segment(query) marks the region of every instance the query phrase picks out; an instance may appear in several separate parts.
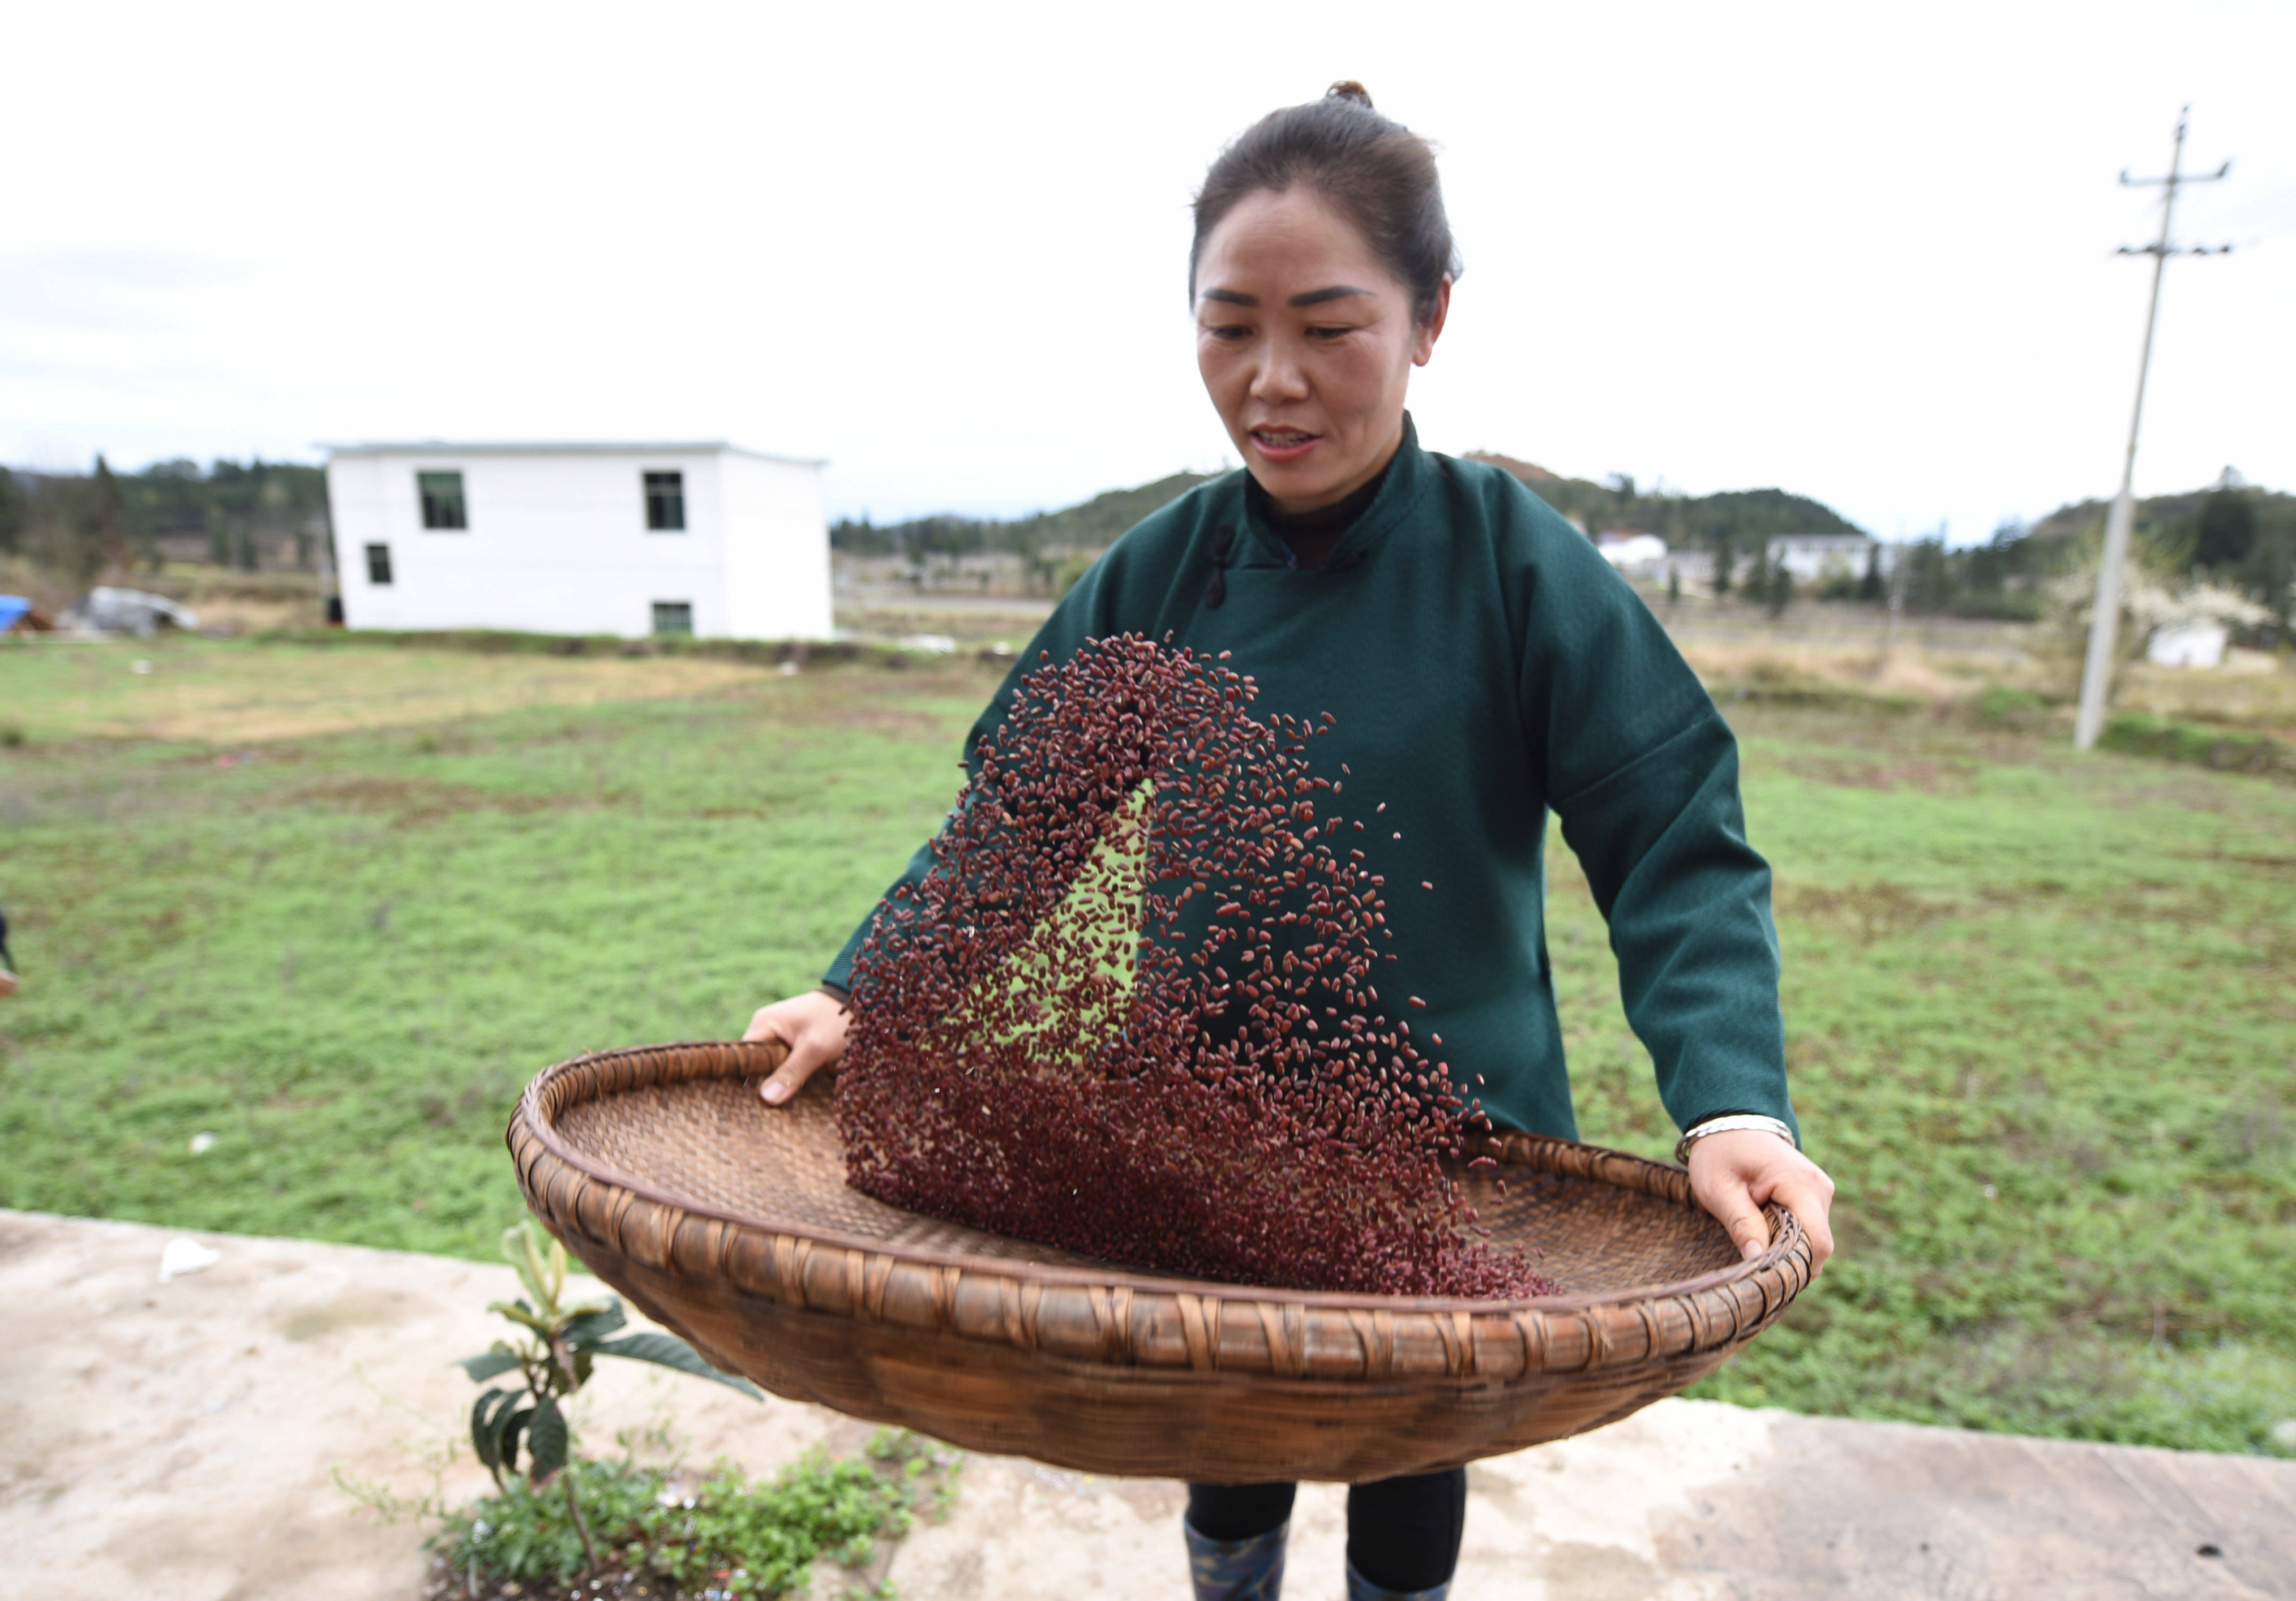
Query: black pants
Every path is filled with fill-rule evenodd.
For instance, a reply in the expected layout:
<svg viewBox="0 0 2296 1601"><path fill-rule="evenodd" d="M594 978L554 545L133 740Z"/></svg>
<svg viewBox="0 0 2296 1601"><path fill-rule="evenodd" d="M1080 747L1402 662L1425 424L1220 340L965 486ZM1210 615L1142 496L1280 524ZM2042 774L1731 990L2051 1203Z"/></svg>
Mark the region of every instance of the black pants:
<svg viewBox="0 0 2296 1601"><path fill-rule="evenodd" d="M1348 1559L1363 1578L1380 1588L1406 1593L1434 1588L1453 1578L1461 1544L1466 1501L1465 1469L1456 1469L1352 1485L1348 1496ZM1297 1485L1288 1483L1237 1485L1190 1484L1187 1521L1198 1534L1217 1541L1239 1540L1267 1533L1286 1523L1292 1512Z"/></svg>

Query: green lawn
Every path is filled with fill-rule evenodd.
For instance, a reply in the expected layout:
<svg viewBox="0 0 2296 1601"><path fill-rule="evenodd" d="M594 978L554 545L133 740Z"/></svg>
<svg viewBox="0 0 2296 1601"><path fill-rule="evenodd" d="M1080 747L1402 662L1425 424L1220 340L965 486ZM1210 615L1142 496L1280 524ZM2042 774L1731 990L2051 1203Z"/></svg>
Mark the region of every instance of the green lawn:
<svg viewBox="0 0 2296 1601"><path fill-rule="evenodd" d="M177 641L166 646L0 649L0 722L29 736L0 752L0 888L27 988L0 1009L0 1202L18 1206L488 1256L519 1205L499 1139L508 1101L537 1066L587 1047L736 1033L758 1001L806 984L954 793L957 735L995 679L989 668L730 670L697 682L676 662L503 663L440 651ZM1842 1256L1788 1319L1702 1393L1794 1408L2210 1449L2267 1450L2296 1394L2296 788L2117 756L2079 760L2038 736L1897 710L1739 703L1752 831L1777 867L1795 1088L1811 1150L1840 1180ZM1673 1140L1620 1010L1598 917L1559 845L1552 936L1587 1138L1653 1153ZM362 727L327 732L321 683L355 688Z"/></svg>

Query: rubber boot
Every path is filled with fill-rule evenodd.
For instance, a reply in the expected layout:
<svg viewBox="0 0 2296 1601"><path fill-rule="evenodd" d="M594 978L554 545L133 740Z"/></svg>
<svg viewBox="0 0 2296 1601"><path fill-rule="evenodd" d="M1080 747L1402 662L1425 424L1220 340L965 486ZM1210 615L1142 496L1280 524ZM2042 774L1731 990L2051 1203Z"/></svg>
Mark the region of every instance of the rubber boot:
<svg viewBox="0 0 2296 1601"><path fill-rule="evenodd" d="M1201 1534L1183 1518L1183 1526L1189 1553L1195 1601L1278 1601L1283 1583L1288 1523L1269 1532L1239 1540L1217 1542Z"/></svg>
<svg viewBox="0 0 2296 1601"><path fill-rule="evenodd" d="M1431 1588L1406 1592L1393 1590L1380 1587L1363 1578L1349 1561L1346 1568L1348 1601L1447 1601L1452 1584L1447 1581Z"/></svg>

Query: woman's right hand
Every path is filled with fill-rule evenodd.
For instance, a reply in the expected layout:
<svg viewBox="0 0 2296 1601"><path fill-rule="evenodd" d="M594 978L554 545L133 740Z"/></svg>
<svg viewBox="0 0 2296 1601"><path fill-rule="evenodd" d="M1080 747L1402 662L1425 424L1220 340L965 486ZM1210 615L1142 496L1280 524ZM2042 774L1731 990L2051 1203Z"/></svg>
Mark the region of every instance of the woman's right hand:
<svg viewBox="0 0 2296 1601"><path fill-rule="evenodd" d="M742 1038L748 1041L775 1041L785 1046L787 1053L781 1066L763 1084L760 1094L768 1105L786 1104L817 1069L835 1064L845 1053L850 1011L843 1001L818 989L783 1000L758 1009Z"/></svg>

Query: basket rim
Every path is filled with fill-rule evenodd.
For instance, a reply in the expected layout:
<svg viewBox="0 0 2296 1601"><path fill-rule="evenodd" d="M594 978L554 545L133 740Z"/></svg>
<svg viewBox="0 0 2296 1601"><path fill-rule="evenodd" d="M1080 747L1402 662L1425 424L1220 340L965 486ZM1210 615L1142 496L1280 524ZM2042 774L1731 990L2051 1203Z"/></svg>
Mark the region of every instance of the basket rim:
<svg viewBox="0 0 2296 1601"><path fill-rule="evenodd" d="M1581 1294L1504 1299L1399 1296L1262 1287L1152 1273L1111 1262L1103 1270L1029 1262L885 1240L788 1219L755 1215L699 1201L578 1152L558 1133L554 1115L566 1107L546 1105L568 1081L607 1064L658 1065L665 1053L701 1054L714 1070L687 1074L683 1082L758 1076L750 1061L771 1048L754 1041L693 1041L590 1051L553 1064L531 1080L515 1107L504 1137L515 1161L521 1130L554 1159L589 1179L661 1207L765 1236L811 1240L830 1247L985 1277L1066 1287L1325 1310L1508 1317L1524 1312L1570 1313L1708 1295L1752 1279L1807 1281L1810 1273L1794 1261L1811 1254L1805 1230L1793 1213L1774 1203L1764 1209L1772 1228L1771 1244L1759 1254L1691 1278ZM1494 1154L1539 1171L1616 1187L1695 1208L1684 1167L1555 1136L1509 1130L1494 1138ZM1578 1152L1603 1172L1563 1171L1552 1158ZM662 1081L658 1071L604 1092L621 1093ZM523 1188L533 1189L531 1175L522 1171ZM1766 1304L1775 1293L1764 1284Z"/></svg>

